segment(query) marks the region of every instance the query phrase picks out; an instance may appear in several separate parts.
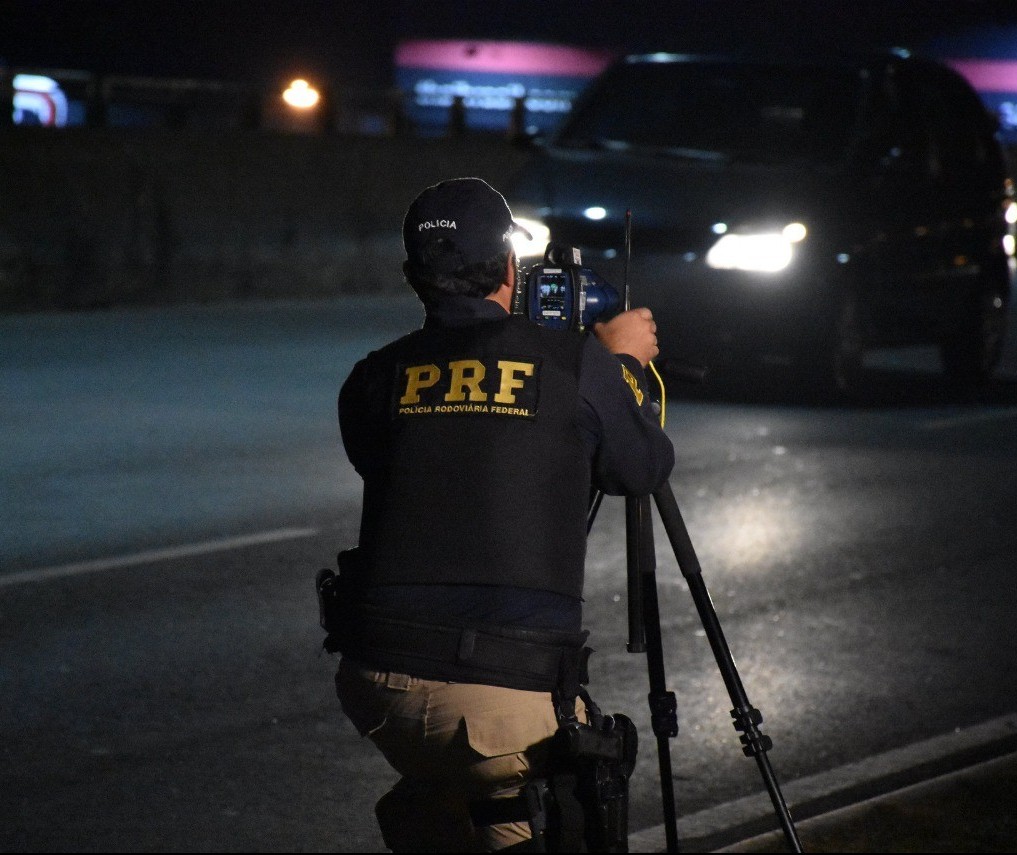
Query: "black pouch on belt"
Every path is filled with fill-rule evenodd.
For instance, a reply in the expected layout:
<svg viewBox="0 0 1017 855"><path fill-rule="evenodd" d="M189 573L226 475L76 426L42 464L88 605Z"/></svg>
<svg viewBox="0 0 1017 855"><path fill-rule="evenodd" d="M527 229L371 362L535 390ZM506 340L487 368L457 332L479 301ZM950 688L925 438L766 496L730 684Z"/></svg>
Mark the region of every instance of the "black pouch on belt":
<svg viewBox="0 0 1017 855"><path fill-rule="evenodd" d="M349 631L355 616L359 589L360 569L359 549L353 548L340 552L337 557L338 577L331 569L323 568L316 574L315 585L319 607L319 622L327 634L323 644L324 649L331 653L342 650L346 643L345 635Z"/></svg>

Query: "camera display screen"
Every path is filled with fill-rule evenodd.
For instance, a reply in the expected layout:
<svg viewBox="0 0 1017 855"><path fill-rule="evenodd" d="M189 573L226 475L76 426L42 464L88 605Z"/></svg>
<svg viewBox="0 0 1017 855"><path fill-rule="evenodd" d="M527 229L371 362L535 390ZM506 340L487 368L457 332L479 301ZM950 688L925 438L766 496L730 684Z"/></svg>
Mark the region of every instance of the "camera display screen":
<svg viewBox="0 0 1017 855"><path fill-rule="evenodd" d="M554 244L549 244L544 263L534 265L517 279L512 312L526 315L531 321L552 330L577 330L581 332L603 314L612 312L618 307L620 300L617 291L590 269L579 266L579 249L558 247L553 253ZM558 263L557 257L570 255L574 264Z"/></svg>
<svg viewBox="0 0 1017 855"><path fill-rule="evenodd" d="M545 273L539 277L537 294L540 314L547 318L562 318L567 316L568 285L566 273Z"/></svg>

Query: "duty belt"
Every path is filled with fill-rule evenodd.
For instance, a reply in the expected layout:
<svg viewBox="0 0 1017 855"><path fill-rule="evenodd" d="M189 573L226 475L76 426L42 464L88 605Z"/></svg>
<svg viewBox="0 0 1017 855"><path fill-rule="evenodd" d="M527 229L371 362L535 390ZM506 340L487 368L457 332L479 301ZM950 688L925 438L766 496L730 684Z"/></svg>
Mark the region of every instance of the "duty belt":
<svg viewBox="0 0 1017 855"><path fill-rule="evenodd" d="M426 679L484 683L534 691L554 691L564 683L577 685L588 682L586 665L590 650L583 646L589 632L567 633L558 631L486 626L443 626L410 621L361 609L352 620L342 651L383 669L406 673Z"/></svg>

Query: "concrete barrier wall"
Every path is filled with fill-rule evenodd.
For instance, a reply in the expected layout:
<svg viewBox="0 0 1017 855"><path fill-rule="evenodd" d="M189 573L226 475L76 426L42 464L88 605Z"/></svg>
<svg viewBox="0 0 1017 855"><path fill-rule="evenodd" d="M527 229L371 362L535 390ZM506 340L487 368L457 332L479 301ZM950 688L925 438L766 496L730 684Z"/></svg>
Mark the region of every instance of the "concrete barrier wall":
<svg viewBox="0 0 1017 855"><path fill-rule="evenodd" d="M36 128L11 128L0 131L0 311L75 309L126 304L216 300L226 298L327 296L345 292L379 292L402 289L400 223L408 202L424 186L447 177L476 174L497 186L525 159L525 153L500 139L407 139L289 135L239 131L214 134L122 129L54 131Z"/></svg>
<svg viewBox="0 0 1017 855"><path fill-rule="evenodd" d="M325 296L402 290L400 225L407 203L424 186L447 177L476 174L497 186L526 160L526 152L499 138L433 139L298 135L247 131L212 133L118 129L79 129L60 131L28 127L0 129L0 312L89 308L124 304L209 301L227 298Z"/></svg>

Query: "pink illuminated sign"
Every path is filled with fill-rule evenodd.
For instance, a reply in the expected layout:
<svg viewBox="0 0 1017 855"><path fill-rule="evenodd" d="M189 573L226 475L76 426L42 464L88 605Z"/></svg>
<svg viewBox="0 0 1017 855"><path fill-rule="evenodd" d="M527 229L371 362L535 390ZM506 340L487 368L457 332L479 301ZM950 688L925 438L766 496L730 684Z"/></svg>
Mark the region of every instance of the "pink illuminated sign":
<svg viewBox="0 0 1017 855"><path fill-rule="evenodd" d="M1017 60L967 59L950 59L946 63L967 79L975 89L981 92L998 92L1017 93Z"/></svg>
<svg viewBox="0 0 1017 855"><path fill-rule="evenodd" d="M394 55L397 83L406 94L408 117L421 130L439 131L447 124L453 103L460 102L465 112L465 121L471 128L489 130L505 129L520 106L524 107L527 130L547 131L569 111L577 96L616 56L610 51L529 42L450 40L408 40L398 45Z"/></svg>
<svg viewBox="0 0 1017 855"><path fill-rule="evenodd" d="M451 40L420 40L401 43L396 49L395 60L397 68L419 68L481 73L549 75L563 77L590 78L599 73L614 57L613 52L556 45L518 42Z"/></svg>

